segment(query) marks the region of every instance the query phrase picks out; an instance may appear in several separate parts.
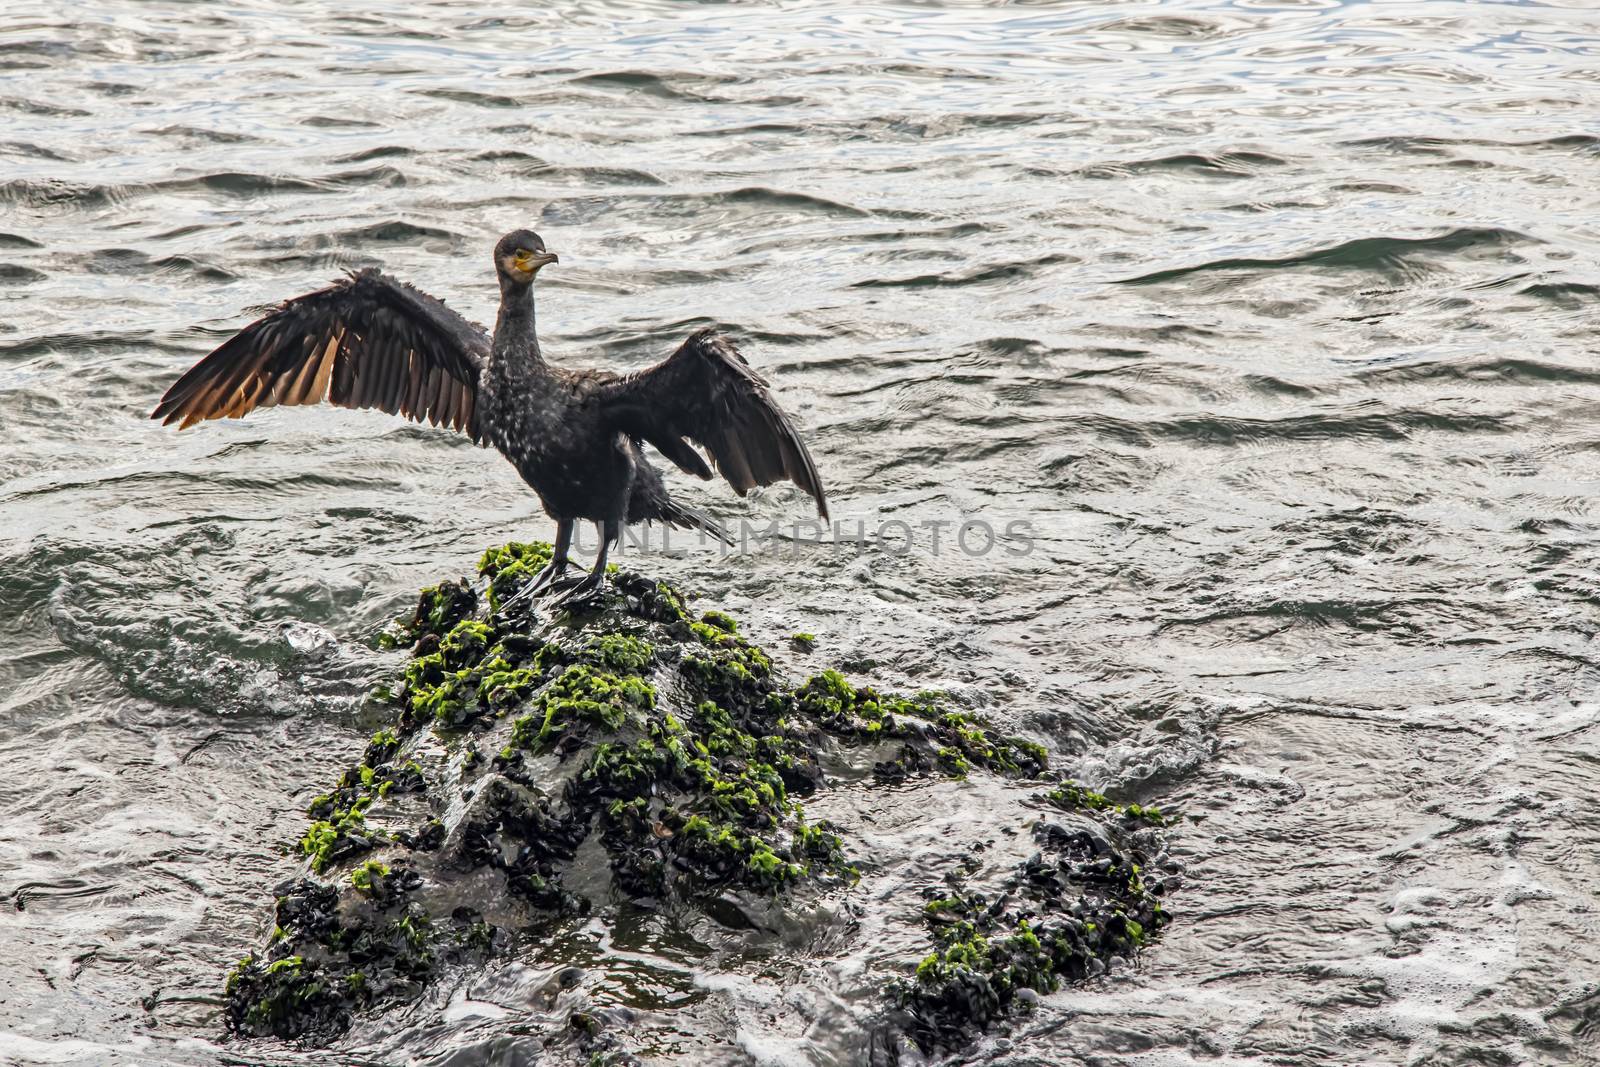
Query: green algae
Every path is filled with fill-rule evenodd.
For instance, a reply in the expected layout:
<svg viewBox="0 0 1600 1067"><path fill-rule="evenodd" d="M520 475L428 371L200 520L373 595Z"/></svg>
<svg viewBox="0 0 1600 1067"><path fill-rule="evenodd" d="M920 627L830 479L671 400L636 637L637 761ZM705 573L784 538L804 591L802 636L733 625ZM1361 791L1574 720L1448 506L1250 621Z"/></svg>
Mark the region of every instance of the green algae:
<svg viewBox="0 0 1600 1067"><path fill-rule="evenodd" d="M286 888L275 904L276 934L262 956L246 955L229 975L225 987L225 1014L231 1028L239 1033L299 1039L320 1045L346 1029L354 1012L384 1003L405 1001L433 975L441 961L431 917L410 898L422 881L413 871L368 862L352 873L353 888L370 902L364 909L341 908L338 889L305 878ZM466 921L451 920L459 935L451 942L465 946L450 958L469 959L472 946L458 932L471 929Z"/></svg>
<svg viewBox="0 0 1600 1067"><path fill-rule="evenodd" d="M404 710L400 725L407 730L430 720L445 727L460 728L493 709L492 700L504 704L506 695L531 689L536 680L526 672L520 676L500 645L495 643L495 633L486 623L473 619L462 619L438 639L435 650L416 656L403 670L398 698Z"/></svg>
<svg viewBox="0 0 1600 1067"><path fill-rule="evenodd" d="M898 1024L925 1051L958 1046L1013 1009L1022 990L1046 993L1103 971L1109 959L1131 956L1171 918L1162 905L1165 884L1144 878L1145 855L1136 844L1125 847L1100 829L1040 820L1031 831L1039 850L1016 868L993 896L959 887L956 893L926 901L922 916L936 944L910 978L895 983L891 992L905 1015ZM1087 795L1090 809L1099 795L1070 784L1066 796Z"/></svg>
<svg viewBox="0 0 1600 1067"><path fill-rule="evenodd" d="M532 580L552 559L552 546L544 542L514 543L488 548L480 558L477 569L479 574L489 580L489 596L491 612L512 595L524 584Z"/></svg>
<svg viewBox="0 0 1600 1067"><path fill-rule="evenodd" d="M347 808L331 810L328 818L315 820L304 834L300 843L303 853L310 859L313 870L320 873L327 869L334 861L370 849L375 843L365 824L365 814L372 801L371 797L360 797Z"/></svg>
<svg viewBox="0 0 1600 1067"><path fill-rule="evenodd" d="M637 674L649 667L655 656L654 648L649 643L634 635L625 633L606 633L588 645L580 655L580 659L619 673Z"/></svg>
<svg viewBox="0 0 1600 1067"><path fill-rule="evenodd" d="M930 761L916 757L931 755L933 764L951 776L963 777L973 765L1010 777L1037 778L1048 770L1048 754L1042 745L1024 738L1000 734L967 712L947 710L925 694L910 698L881 693L871 686L855 686L839 671L828 669L812 677L793 692L794 710L836 736L866 740L896 739L911 742L918 753L904 754L891 765L899 773L886 772L879 777L898 778L925 772Z"/></svg>
<svg viewBox="0 0 1600 1067"><path fill-rule="evenodd" d="M369 766L375 766L384 762L398 750L399 740L395 733L390 729L381 729L372 735L363 756L363 764Z"/></svg>
<svg viewBox="0 0 1600 1067"><path fill-rule="evenodd" d="M721 611L710 610L703 613L700 622L726 634L738 634L738 624L733 617Z"/></svg>
<svg viewBox="0 0 1600 1067"><path fill-rule="evenodd" d="M350 880L353 887L359 892L369 895L376 893L391 874L391 868L379 861L368 861L351 872Z"/></svg>
<svg viewBox="0 0 1600 1067"><path fill-rule="evenodd" d="M477 606L477 596L465 582L446 581L422 591L416 608L410 617L396 621L396 625L379 635L379 644L384 647L399 647L441 637L460 621L471 615Z"/></svg>
<svg viewBox="0 0 1600 1067"><path fill-rule="evenodd" d="M397 765L390 761L399 749L400 742L392 730L384 729L374 734L364 753L364 762L343 772L332 791L315 797L307 807L307 814L313 821L301 838L300 848L310 861L313 871L321 873L336 861L351 857L376 847L386 836L366 827L366 816L373 803L395 792L410 793L422 790L426 783L421 766L413 760Z"/></svg>
<svg viewBox="0 0 1600 1067"><path fill-rule="evenodd" d="M901 697L827 668L792 686L731 616L715 610L691 616L680 590L621 570L598 615L535 624L520 606L515 621L494 613L549 561L549 546L512 544L486 550L478 565L488 593L481 600L464 581L424 589L415 610L387 633L412 649L397 684L378 693L395 708L395 722L371 735L360 765L344 770L333 789L312 801L301 847L313 874L279 902L276 929L261 957L247 957L226 985L228 1023L238 1032L325 1041L348 1025L354 1014L415 996L445 959L481 957L510 942L469 909L435 910L412 863L435 851L434 866L499 874L507 898L525 904L534 925L587 914L596 903L565 885L581 846L598 841L617 894L651 908L668 897L691 909L732 890L785 904L799 895L849 891L868 857L832 823L807 819L806 800L826 785L822 753L869 763L878 783L990 775L1041 784L1040 808L1081 817L1109 816L1149 834L1169 821L1155 809L1116 804L1076 783L1050 779L1047 750L930 691ZM1158 882L1146 882L1142 857L1044 821L1033 828L1040 852L1011 875L1003 894L955 884L920 909L932 949L914 970L888 987L886 1024L924 1048L953 1047L1014 1009L1020 990L1046 991L1090 974L1109 957L1131 953L1166 922ZM418 762L420 747L444 748L444 760Z"/></svg>
<svg viewBox="0 0 1600 1067"><path fill-rule="evenodd" d="M314 964L308 967L303 957L294 955L263 963L250 956L243 959L229 976L226 987L230 1008L230 1020L237 1031L298 1037L315 1030L336 1032L346 1025L348 1009L338 991L330 986L322 969Z"/></svg>
<svg viewBox="0 0 1600 1067"><path fill-rule="evenodd" d="M543 751L554 745L570 731L593 727L613 734L621 730L631 717L655 707L655 689L638 675L621 675L593 669L579 662L566 668L533 702L534 712L515 719L506 757L511 755L510 749L521 748Z"/></svg>
<svg viewBox="0 0 1600 1067"><path fill-rule="evenodd" d="M1095 791L1075 782L1066 781L1036 799L1065 811L1097 811L1113 813L1130 822L1147 824L1151 826L1162 827L1174 825L1180 818L1175 814L1165 813L1153 806L1134 803L1120 804Z"/></svg>

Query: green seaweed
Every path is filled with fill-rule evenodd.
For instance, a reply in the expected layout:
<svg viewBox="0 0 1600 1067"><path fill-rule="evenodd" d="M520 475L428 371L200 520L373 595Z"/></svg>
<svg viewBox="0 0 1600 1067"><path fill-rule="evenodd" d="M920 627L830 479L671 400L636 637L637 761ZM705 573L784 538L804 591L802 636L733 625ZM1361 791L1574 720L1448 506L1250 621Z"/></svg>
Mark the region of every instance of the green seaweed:
<svg viewBox="0 0 1600 1067"><path fill-rule="evenodd" d="M477 568L479 574L489 580L489 599L491 612L498 610L499 605L519 591L522 586L533 579L552 559L552 546L545 542L514 543L488 548L480 558Z"/></svg>
<svg viewBox="0 0 1600 1067"><path fill-rule="evenodd" d="M311 1036L325 1038L339 1032L348 1024L349 1007L338 990L330 986L323 968L315 963L309 963L300 955L287 956L268 962L259 961L252 955L242 960L230 974L226 986L229 1020L235 1031L293 1038Z"/></svg>
<svg viewBox="0 0 1600 1067"><path fill-rule="evenodd" d="M649 667L656 654L651 644L634 635L625 633L607 633L587 645L580 653L581 660L620 674L637 674Z"/></svg>
<svg viewBox="0 0 1600 1067"><path fill-rule="evenodd" d="M961 891L927 901L922 914L936 945L910 976L891 987L898 1003L910 1015L909 1033L924 1051L960 1045L973 1033L1011 1011L1021 990L1049 993L1065 982L1088 977L1104 969L1107 958L1131 955L1170 918L1160 902L1164 884L1146 882L1137 851L1126 851L1096 833L1043 821L1032 831L1040 851L1018 867L992 901L980 893Z"/></svg>
<svg viewBox="0 0 1600 1067"><path fill-rule="evenodd" d="M398 647L404 644L418 645L430 639L437 640L463 619L467 618L477 607L477 595L463 582L446 581L422 590L415 608L410 616L397 621L394 627L379 636L379 645L386 647Z"/></svg>
<svg viewBox="0 0 1600 1067"><path fill-rule="evenodd" d="M352 871L350 878L351 884L357 891L371 896L385 879L390 876L391 870L389 866L378 861L368 861Z"/></svg>
<svg viewBox="0 0 1600 1067"><path fill-rule="evenodd" d="M580 663L568 667L533 701L534 713L516 718L510 740L510 746L540 751L552 747L565 733L589 725L615 734L634 715L655 707L656 692L649 683L634 675L623 676L594 670Z"/></svg>
<svg viewBox="0 0 1600 1067"><path fill-rule="evenodd" d="M379 766L393 756L398 749L400 741L392 729L385 728L377 731L371 736L363 757L363 764L374 767Z"/></svg>
<svg viewBox="0 0 1600 1067"><path fill-rule="evenodd" d="M827 732L846 739L865 740L897 739L917 751L902 754L878 776L901 781L934 765L951 777L964 777L974 765L1009 777L1030 778L1041 776L1048 768L1048 754L1042 745L1020 737L1001 735L973 714L945 709L925 694L910 698L881 693L871 686L855 686L841 673L831 668L811 677L793 692L795 710Z"/></svg>
<svg viewBox="0 0 1600 1067"><path fill-rule="evenodd" d="M1035 799L1066 811L1098 811L1115 813L1130 822L1146 824L1157 827L1171 826L1179 820L1177 815L1163 812L1154 806L1132 803L1124 805L1116 803L1105 796L1076 782L1065 781L1047 793L1041 795Z"/></svg>
<svg viewBox="0 0 1600 1067"><path fill-rule="evenodd" d="M329 818L314 821L304 834L300 843L302 851L310 858L313 871L320 873L326 869L333 861L371 848L375 842L365 826L365 814L371 803L371 797L361 797L347 808L332 811Z"/></svg>
<svg viewBox="0 0 1600 1067"><path fill-rule="evenodd" d="M738 625L735 619L726 613L715 610L708 610L701 616L701 622L727 634L738 634Z"/></svg>

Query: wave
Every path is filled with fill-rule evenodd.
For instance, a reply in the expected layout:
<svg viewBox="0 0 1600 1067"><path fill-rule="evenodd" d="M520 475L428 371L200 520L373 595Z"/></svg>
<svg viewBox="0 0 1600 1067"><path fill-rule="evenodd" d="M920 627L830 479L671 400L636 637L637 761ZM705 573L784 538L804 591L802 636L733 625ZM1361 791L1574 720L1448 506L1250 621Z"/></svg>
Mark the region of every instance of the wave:
<svg viewBox="0 0 1600 1067"><path fill-rule="evenodd" d="M958 287L998 281L1009 281L1036 277L1043 270L1052 266L1081 263L1081 258L1067 253L1054 253L1028 260L986 265L961 274L924 274L898 279L868 279L852 283L851 288L917 288Z"/></svg>
<svg viewBox="0 0 1600 1067"><path fill-rule="evenodd" d="M694 85L705 86L734 85L749 81L738 77L681 73L666 74L629 70L581 74L566 80L565 85L617 89L667 100L701 103L728 102L728 97L690 88Z"/></svg>
<svg viewBox="0 0 1600 1067"><path fill-rule="evenodd" d="M1575 133L1541 138L1521 140L1463 137L1446 137L1426 135L1390 135L1342 141L1340 145L1345 147L1368 148L1409 155L1444 155L1453 147L1484 147L1549 149L1593 151L1600 147L1600 136L1584 133Z"/></svg>
<svg viewBox="0 0 1600 1067"><path fill-rule="evenodd" d="M262 139L253 135L235 132L176 124L155 129L149 132L155 136L168 137L182 140L224 145L261 143Z"/></svg>
<svg viewBox="0 0 1600 1067"><path fill-rule="evenodd" d="M23 285L45 280L49 277L41 271L18 264L0 263L0 285Z"/></svg>
<svg viewBox="0 0 1600 1067"><path fill-rule="evenodd" d="M50 104L22 97L0 97L0 111L13 111L21 114L53 119L91 117L91 112L80 108Z"/></svg>
<svg viewBox="0 0 1600 1067"><path fill-rule="evenodd" d="M406 180L402 172L388 165L340 172L318 177L300 177L243 172L219 172L128 187L129 191L202 191L219 192L234 196L253 196L288 193L325 193L353 187L404 185Z"/></svg>
<svg viewBox="0 0 1600 1067"><path fill-rule="evenodd" d="M1128 443L1147 446L1160 439L1226 447L1258 443L1364 439L1400 441L1423 429L1465 434L1506 432L1514 427L1509 418L1495 415L1446 413L1415 409L1386 412L1362 412L1361 408L1377 408L1375 401L1339 413L1291 415L1279 418L1244 418L1201 413L1165 419L1131 419L1102 415L1083 415L1049 420L1083 427L1099 435Z"/></svg>
<svg viewBox="0 0 1600 1067"><path fill-rule="evenodd" d="M1356 372L1354 377L1361 381L1406 383L1432 381L1485 383L1491 382L1515 385L1544 385L1552 383L1600 385L1600 370L1596 370L1529 358L1501 357L1479 362L1433 362L1369 368Z"/></svg>
<svg viewBox="0 0 1600 1067"><path fill-rule="evenodd" d="M32 142L9 141L0 143L0 154L10 155L29 161L48 160L54 162L74 162L77 157L52 148Z"/></svg>
<svg viewBox="0 0 1600 1067"><path fill-rule="evenodd" d="M647 171L621 167L571 166L556 164L529 153L513 149L496 149L478 153L470 157L471 161L503 165L503 169L518 176L569 179L579 184L664 186L668 183Z"/></svg>
<svg viewBox="0 0 1600 1067"><path fill-rule="evenodd" d="M461 242L469 240L467 235L443 228L426 226L402 220L389 220L360 227L339 231L332 235L335 243L355 245L411 242L426 239L441 239L453 242Z"/></svg>
<svg viewBox="0 0 1600 1067"><path fill-rule="evenodd" d="M240 275L217 264L185 255L172 255L154 261L150 264L162 273L173 274L184 274L201 279L220 282L236 280Z"/></svg>
<svg viewBox="0 0 1600 1067"><path fill-rule="evenodd" d="M71 333L40 334L8 343L0 341L0 362L12 362L51 352L80 352L101 349L148 349L158 346L147 330L119 331L102 330Z"/></svg>
<svg viewBox="0 0 1600 1067"><path fill-rule="evenodd" d="M1497 227L1464 227L1436 236L1417 238L1383 237L1359 238L1302 253L1276 258L1231 257L1183 267L1171 268L1129 278L1114 280L1114 284L1137 285L1157 284L1201 273L1221 271L1291 269L1310 267L1371 271L1388 274L1405 265L1411 257L1431 253L1453 253L1475 248L1538 241L1526 234Z"/></svg>
<svg viewBox="0 0 1600 1067"><path fill-rule="evenodd" d="M522 102L515 97L467 90L445 89L413 90L415 95L483 108L501 109L520 107Z"/></svg>
<svg viewBox="0 0 1600 1067"><path fill-rule="evenodd" d="M1291 165L1289 160L1269 153L1241 150L1213 155L1197 153L1183 153L1149 159L1101 162L1082 167L1072 173L1079 177L1095 179L1113 179L1148 173L1181 172L1233 178L1253 178L1260 170Z"/></svg>
<svg viewBox="0 0 1600 1067"><path fill-rule="evenodd" d="M343 116L311 115L300 120L301 125L314 128L322 128L379 129L383 128L380 123Z"/></svg>
<svg viewBox="0 0 1600 1067"><path fill-rule="evenodd" d="M14 179L0 183L0 202L32 208L66 208L84 209L123 204L147 194L181 192L216 193L231 197L330 193L352 188L376 186L400 186L406 184L406 175L391 166L381 166L337 172L315 178L233 171L225 171L140 183L118 184L78 183L57 179ZM5 241L28 240L8 235L0 241L0 247L5 247Z"/></svg>
<svg viewBox="0 0 1600 1067"><path fill-rule="evenodd" d="M1558 306L1573 308L1585 305L1600 299L1600 285L1574 282L1540 282L1529 285L1518 291L1520 295L1533 297Z"/></svg>
<svg viewBox="0 0 1600 1067"><path fill-rule="evenodd" d="M398 145L382 145L358 152L332 157L329 162L337 164L356 164L370 162L377 159L406 158L417 155L419 151L410 147Z"/></svg>
<svg viewBox="0 0 1600 1067"><path fill-rule="evenodd" d="M65 206L79 208L97 207L116 203L126 198L128 186L114 184L76 183L58 179L12 179L0 183L0 203L10 203L28 207L56 207Z"/></svg>

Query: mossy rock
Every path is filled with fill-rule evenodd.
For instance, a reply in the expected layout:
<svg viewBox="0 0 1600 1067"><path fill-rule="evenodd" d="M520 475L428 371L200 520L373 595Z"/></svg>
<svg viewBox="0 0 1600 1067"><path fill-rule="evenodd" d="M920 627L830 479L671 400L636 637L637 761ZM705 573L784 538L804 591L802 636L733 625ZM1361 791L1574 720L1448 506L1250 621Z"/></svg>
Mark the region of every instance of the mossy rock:
<svg viewBox="0 0 1600 1067"><path fill-rule="evenodd" d="M668 910L723 925L742 910L763 909L773 923L820 900L850 901L861 869L893 861L873 855L806 806L842 790L918 789L939 781L960 789L975 775L1031 792L1031 807L1016 813L1032 854L950 883L905 916L910 930L921 924L929 951L881 980L874 1044L881 1060L907 1041L925 1050L956 1046L1017 1008L1023 989L1042 993L1099 972L1111 956L1131 956L1168 919L1148 863L1169 820L1154 809L1120 805L1051 773L1047 750L935 695L896 696L827 668L794 685L730 615L714 610L691 614L686 596L666 583L620 570L601 604L576 613L525 600L495 614L549 559L549 546L511 544L484 552L479 583L445 582L424 591L415 610L385 633L382 644L411 650L396 685L383 691L395 718L307 809L311 822L300 844L310 871L278 894L273 935L227 980L226 1018L233 1031L324 1045L361 1017L418 999L446 966L472 969L585 921ZM599 1014L583 1011L563 1038L586 1056L626 1058L625 1040Z"/></svg>

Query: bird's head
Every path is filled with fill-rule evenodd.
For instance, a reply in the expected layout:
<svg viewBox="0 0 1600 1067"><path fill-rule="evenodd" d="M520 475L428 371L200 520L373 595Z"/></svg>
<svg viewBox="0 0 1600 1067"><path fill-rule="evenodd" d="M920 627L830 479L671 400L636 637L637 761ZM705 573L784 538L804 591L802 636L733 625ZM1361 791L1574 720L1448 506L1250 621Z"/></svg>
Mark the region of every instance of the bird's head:
<svg viewBox="0 0 1600 1067"><path fill-rule="evenodd" d="M530 230L520 229L508 233L500 239L495 247L494 256L497 272L503 277L524 285L531 283L539 269L546 264L559 261L557 255L546 250L543 240Z"/></svg>

